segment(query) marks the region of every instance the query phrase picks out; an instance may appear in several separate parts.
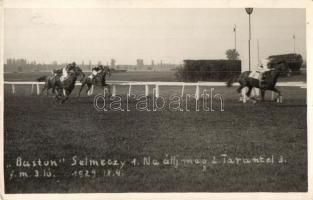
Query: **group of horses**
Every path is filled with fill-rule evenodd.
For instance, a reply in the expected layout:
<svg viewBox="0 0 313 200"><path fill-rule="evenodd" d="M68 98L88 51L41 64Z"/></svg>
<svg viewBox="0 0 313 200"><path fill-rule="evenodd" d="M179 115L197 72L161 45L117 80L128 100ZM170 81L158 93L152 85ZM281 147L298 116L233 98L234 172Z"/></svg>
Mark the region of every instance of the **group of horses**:
<svg viewBox="0 0 313 200"><path fill-rule="evenodd" d="M79 91L78 96L80 96L81 92L86 84L87 86L86 92L88 95L93 85L99 85L103 87L107 87L110 94L110 87L105 81L106 75L112 76L111 75L109 67L105 67L102 72L98 74L94 77L86 76L82 69L77 66L74 69L74 73L70 73L68 77L63 81L61 81L60 76L56 75L44 76L37 79L40 82L44 81L46 83L42 89L41 94L47 89L47 96L50 88L54 94L56 90L56 100L63 104L69 97L75 86L76 81L80 81L82 85ZM260 80L253 78L249 76L252 71L246 71L238 75L231 77L226 83L227 87L231 87L234 82L238 82L240 84L237 91L241 96L241 90L246 87L249 88L245 94L249 100L251 94L252 88L259 88L261 95L261 101L264 101L265 91L268 90L274 91L277 95L277 100L281 99L281 93L275 86L279 77L281 73L287 71L287 65L283 62L277 63L273 66L272 70L268 71L263 74L263 80L261 85Z"/></svg>
<svg viewBox="0 0 313 200"><path fill-rule="evenodd" d="M81 82L81 86L78 95L79 97L84 87L87 86L87 90L86 91L87 95L89 94L91 89L93 85L98 85L103 87L107 87L110 94L110 87L106 82L106 75L111 76L111 73L109 67L104 67L102 71L95 76L94 77L88 76L84 73L80 67L76 66L71 73L69 73L67 78L63 80L61 80L61 75L51 74L53 75L47 76L43 76L37 79L38 82L45 82L44 86L41 91L42 95L46 89L46 94L49 95L49 90L51 89L53 94L57 93L56 94L55 99L61 104L62 104L67 100L68 100L70 94L71 94L75 87L76 81L77 81Z"/></svg>

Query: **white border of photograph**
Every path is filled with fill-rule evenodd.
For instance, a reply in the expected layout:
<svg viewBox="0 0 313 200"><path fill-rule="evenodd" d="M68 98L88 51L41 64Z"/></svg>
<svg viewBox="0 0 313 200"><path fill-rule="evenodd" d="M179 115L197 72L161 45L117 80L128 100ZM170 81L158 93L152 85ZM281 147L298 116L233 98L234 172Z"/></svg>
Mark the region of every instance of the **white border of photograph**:
<svg viewBox="0 0 313 200"><path fill-rule="evenodd" d="M281 199L286 200L309 199L313 199L312 192L312 160L313 150L311 126L312 122L312 96L311 89L313 86L312 78L307 79L308 88L307 91L307 111L308 159L308 176L309 184L308 188L309 192L305 193L95 193L81 194L83 193L67 194L4 194L4 190L3 143L3 52L3 28L4 20L3 12L5 8L243 8L247 7L260 8L306 8L306 26L307 60L307 77L313 77L311 69L313 62L312 58L313 54L312 48L313 44L313 0L223 0L102 0L27 0L0 0L0 13L1 19L0 45L1 43L0 57L1 75L0 80L2 84L0 86L0 97L1 105L0 109L1 115L1 126L0 124L1 134L0 141L2 145L0 158L1 178L0 186L1 192L1 199L9 200L14 199L21 199L25 200L34 199L44 199L48 200L63 199L125 199L129 200L136 199L181 199L219 199L223 200L236 199Z"/></svg>

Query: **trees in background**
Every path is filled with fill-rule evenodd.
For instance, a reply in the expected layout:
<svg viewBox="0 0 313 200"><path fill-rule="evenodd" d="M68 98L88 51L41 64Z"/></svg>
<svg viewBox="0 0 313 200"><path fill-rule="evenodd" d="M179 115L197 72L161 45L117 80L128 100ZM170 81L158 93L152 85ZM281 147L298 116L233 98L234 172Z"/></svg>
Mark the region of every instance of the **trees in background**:
<svg viewBox="0 0 313 200"><path fill-rule="evenodd" d="M228 60L239 60L239 54L237 50L235 49L228 49L226 52L226 56Z"/></svg>

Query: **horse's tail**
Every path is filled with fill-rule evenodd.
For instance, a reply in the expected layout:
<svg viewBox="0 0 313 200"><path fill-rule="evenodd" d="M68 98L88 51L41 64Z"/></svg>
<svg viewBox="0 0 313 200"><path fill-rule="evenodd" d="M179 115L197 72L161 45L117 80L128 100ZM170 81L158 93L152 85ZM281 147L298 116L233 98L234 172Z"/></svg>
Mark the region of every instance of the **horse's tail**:
<svg viewBox="0 0 313 200"><path fill-rule="evenodd" d="M228 87L232 87L233 83L238 81L238 75L235 75L230 78L229 79L226 83L227 88Z"/></svg>
<svg viewBox="0 0 313 200"><path fill-rule="evenodd" d="M37 79L38 82L42 82L46 81L47 76L42 76L38 78Z"/></svg>

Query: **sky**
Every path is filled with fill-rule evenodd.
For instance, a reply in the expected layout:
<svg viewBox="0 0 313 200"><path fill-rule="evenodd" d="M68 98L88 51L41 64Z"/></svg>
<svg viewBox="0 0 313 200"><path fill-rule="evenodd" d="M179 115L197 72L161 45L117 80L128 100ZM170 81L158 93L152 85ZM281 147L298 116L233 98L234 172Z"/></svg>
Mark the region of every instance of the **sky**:
<svg viewBox="0 0 313 200"><path fill-rule="evenodd" d="M233 49L235 45L234 25L236 25L236 45L244 68L248 66L248 58L249 18L244 8L227 8L223 9L211 8L72 8L6 8L4 12L4 58L24 58L43 63L76 61L78 63L91 61L95 64L99 61L106 64L113 57L118 64L135 64L138 58L144 59L144 64L150 64L152 59L156 63L180 63L185 59L226 59L225 53L227 49ZM251 62L254 67L258 62L257 40L259 44L259 59L265 58L270 55L293 53L294 45L293 35L295 35L295 51L306 58L306 28L305 9L285 8L255 8L251 16Z"/></svg>

